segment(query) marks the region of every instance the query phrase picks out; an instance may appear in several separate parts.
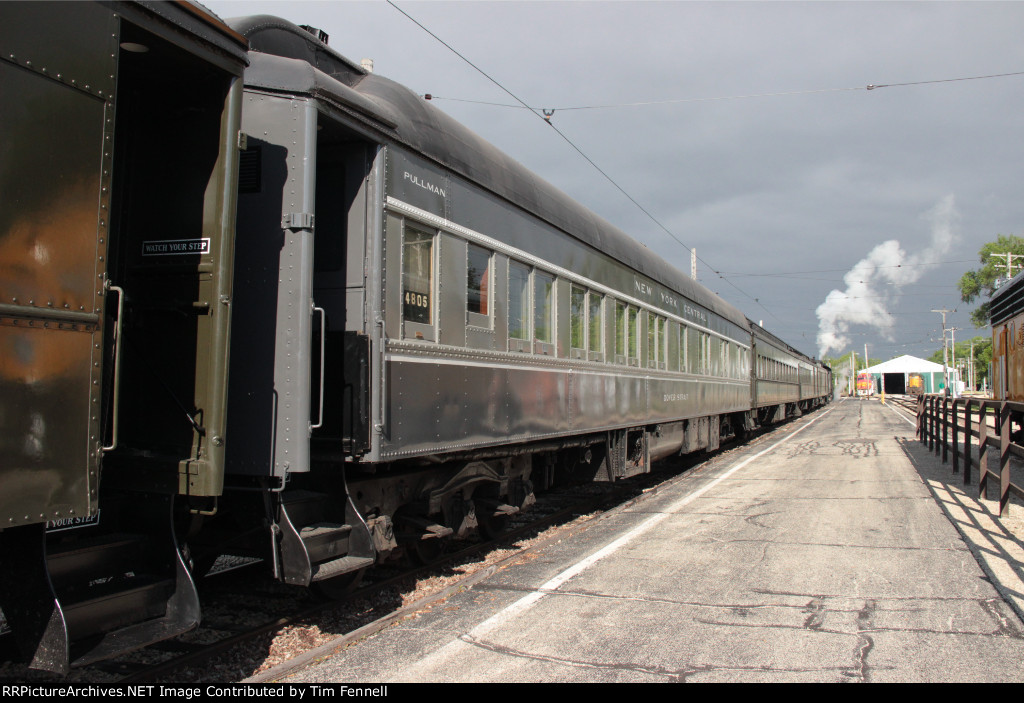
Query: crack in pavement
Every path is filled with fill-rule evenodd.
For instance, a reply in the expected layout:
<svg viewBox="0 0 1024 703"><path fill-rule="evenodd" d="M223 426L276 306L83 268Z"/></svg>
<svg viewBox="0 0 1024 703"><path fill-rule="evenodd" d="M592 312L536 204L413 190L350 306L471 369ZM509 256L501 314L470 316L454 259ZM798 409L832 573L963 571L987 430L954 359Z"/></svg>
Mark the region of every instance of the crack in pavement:
<svg viewBox="0 0 1024 703"><path fill-rule="evenodd" d="M835 672L844 675L844 670L836 667L792 667L717 665L713 664L693 665L677 669L658 666L647 666L626 662L605 662L581 660L529 652L465 635L460 639L468 644L490 652L507 656L574 667L612 671L626 671L665 677L671 682L686 682L688 678L698 674L720 671L779 673L800 673Z"/></svg>

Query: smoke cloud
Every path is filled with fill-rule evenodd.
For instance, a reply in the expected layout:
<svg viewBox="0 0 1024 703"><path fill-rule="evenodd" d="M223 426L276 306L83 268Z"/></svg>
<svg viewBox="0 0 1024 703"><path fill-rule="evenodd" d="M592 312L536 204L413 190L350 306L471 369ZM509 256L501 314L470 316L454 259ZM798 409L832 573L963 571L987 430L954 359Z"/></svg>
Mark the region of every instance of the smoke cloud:
<svg viewBox="0 0 1024 703"><path fill-rule="evenodd" d="M873 328L886 339L891 340L895 320L888 310L889 305L903 287L920 279L926 271L925 265L937 263L945 257L958 237L959 213L955 207L954 196L950 194L944 197L930 210L921 216L931 223L931 242L925 250L917 254L908 255L901 247L900 242L894 239L879 244L844 276L846 291L832 290L816 311L819 322L817 340L820 358L831 350L841 351L850 344L849 331L852 325L861 325Z"/></svg>

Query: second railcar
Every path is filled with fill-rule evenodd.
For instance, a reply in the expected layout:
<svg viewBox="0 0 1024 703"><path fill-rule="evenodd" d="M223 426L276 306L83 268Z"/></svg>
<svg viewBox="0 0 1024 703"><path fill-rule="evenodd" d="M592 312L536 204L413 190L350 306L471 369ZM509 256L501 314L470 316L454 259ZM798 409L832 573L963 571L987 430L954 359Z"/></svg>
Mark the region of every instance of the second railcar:
<svg viewBox="0 0 1024 703"><path fill-rule="evenodd" d="M289 583L330 587L401 547L417 551L472 528L495 529L563 469L610 481L647 470L653 458L717 446L721 435L750 426L751 334L744 315L409 91L346 60L326 44L322 33L267 16L231 21L252 46L242 127L249 137L241 174L228 441L228 489L234 500L210 531L190 541L196 552L228 549L268 554L278 577ZM264 524L271 530L239 535L235 526Z"/></svg>

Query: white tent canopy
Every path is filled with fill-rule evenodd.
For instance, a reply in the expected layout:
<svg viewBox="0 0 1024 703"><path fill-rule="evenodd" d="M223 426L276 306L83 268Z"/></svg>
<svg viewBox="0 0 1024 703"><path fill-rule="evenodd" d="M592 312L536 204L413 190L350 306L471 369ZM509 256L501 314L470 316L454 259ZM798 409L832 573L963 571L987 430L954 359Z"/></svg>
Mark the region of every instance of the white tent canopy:
<svg viewBox="0 0 1024 703"><path fill-rule="evenodd" d="M865 369L866 372L875 374L894 373L912 373L943 372L942 365L930 361L907 355L901 356Z"/></svg>
<svg viewBox="0 0 1024 703"><path fill-rule="evenodd" d="M883 390L888 393L906 393L908 385L908 376L912 373L920 375L924 382L924 392L929 393L939 392L945 385L945 376L942 365L933 362L908 355L904 355L868 368L864 370L875 377L877 391ZM958 372L953 367L947 367L950 386L958 393L960 388Z"/></svg>

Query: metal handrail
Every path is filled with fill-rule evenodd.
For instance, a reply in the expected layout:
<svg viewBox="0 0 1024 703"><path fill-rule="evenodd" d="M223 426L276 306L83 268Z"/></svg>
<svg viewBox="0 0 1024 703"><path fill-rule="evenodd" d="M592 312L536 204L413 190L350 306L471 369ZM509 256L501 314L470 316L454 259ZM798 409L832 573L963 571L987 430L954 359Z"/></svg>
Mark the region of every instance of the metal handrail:
<svg viewBox="0 0 1024 703"><path fill-rule="evenodd" d="M119 416L119 397L121 350L122 345L121 340L123 329L123 316L124 290L118 286L110 284L109 279L106 283L106 289L118 293L117 322L113 332L112 341L114 349L113 368L112 413L111 444L100 447L104 453L116 449L118 442Z"/></svg>
<svg viewBox="0 0 1024 703"><path fill-rule="evenodd" d="M324 378L325 366L325 348L326 326L326 317L324 309L314 305L312 308L313 313L319 312L320 316L320 365L319 388L319 401L318 420L316 424L310 423L310 431L323 427L324 413L324 392L325 382Z"/></svg>

